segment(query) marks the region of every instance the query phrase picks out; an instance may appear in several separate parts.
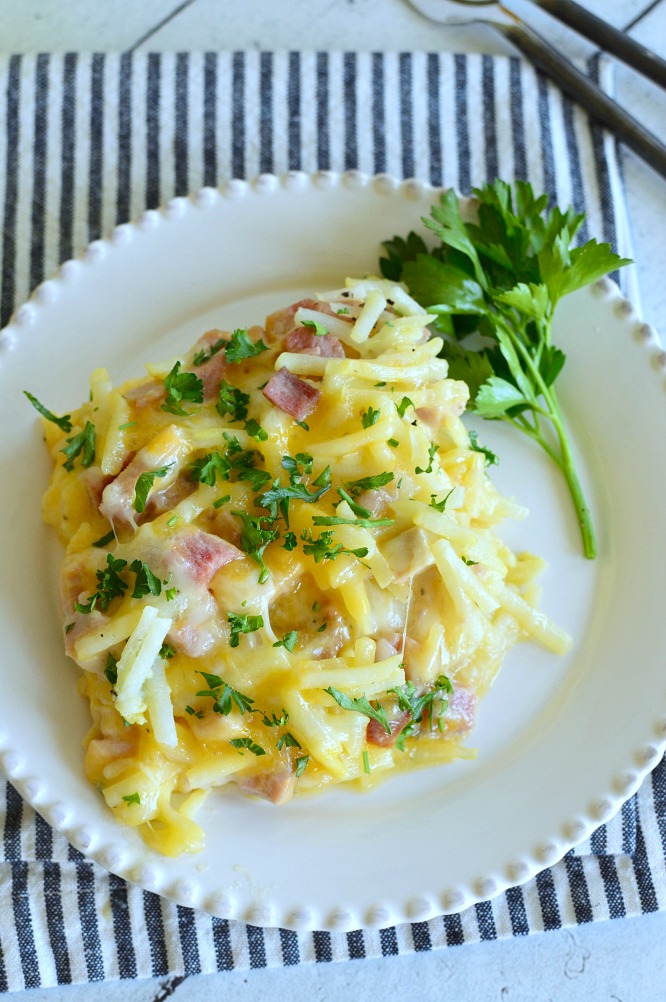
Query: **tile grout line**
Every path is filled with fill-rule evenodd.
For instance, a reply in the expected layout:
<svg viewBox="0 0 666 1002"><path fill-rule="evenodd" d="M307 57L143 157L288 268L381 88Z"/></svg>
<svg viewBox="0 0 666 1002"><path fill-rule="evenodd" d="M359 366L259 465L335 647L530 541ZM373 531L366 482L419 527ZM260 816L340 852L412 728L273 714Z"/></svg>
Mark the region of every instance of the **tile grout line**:
<svg viewBox="0 0 666 1002"><path fill-rule="evenodd" d="M171 21L184 10L195 2L195 0L185 0L180 5L146 32L125 51L133 52L141 45L155 34L163 27Z"/></svg>

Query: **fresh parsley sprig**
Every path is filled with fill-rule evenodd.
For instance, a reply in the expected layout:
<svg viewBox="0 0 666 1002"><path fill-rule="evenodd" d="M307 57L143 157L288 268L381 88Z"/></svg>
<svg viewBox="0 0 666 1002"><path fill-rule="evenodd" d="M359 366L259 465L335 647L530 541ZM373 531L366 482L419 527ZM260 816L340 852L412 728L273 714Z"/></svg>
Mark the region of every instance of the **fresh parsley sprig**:
<svg viewBox="0 0 666 1002"><path fill-rule="evenodd" d="M71 415L67 414L60 417L57 416L47 408L33 395L29 392L24 390L24 394L39 413L45 418L59 427L65 433L69 432L72 428Z"/></svg>
<svg viewBox="0 0 666 1002"><path fill-rule="evenodd" d="M446 337L442 354L449 362L450 377L464 380L470 386L471 411L485 418L506 421L538 443L562 470L574 502L586 557L595 557L596 545L589 509L580 484L554 383L564 364L566 356L552 341L552 325L555 307L561 298L630 262L592 239L580 247L571 246L585 216L572 209L549 208L546 194L536 198L529 183L518 181L513 188L499 180L476 190L478 222L463 222L456 193L448 189L423 221L441 242L431 253L417 234L384 242L387 256L379 263L385 278L404 281L415 299L437 317L433 327ZM469 350L464 339L476 330L485 338L481 350Z"/></svg>
<svg viewBox="0 0 666 1002"><path fill-rule="evenodd" d="M166 398L160 408L166 412L181 416L188 416L181 402L202 403L204 396L203 381L195 373L187 371L181 371L181 362L177 361L165 379L164 384L166 391Z"/></svg>

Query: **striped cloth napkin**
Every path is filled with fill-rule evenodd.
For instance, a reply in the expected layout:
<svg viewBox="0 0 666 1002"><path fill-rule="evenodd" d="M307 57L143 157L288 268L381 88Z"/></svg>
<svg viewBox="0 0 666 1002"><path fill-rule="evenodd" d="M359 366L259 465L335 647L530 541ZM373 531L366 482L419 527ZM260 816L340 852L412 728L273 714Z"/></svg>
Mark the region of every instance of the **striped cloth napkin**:
<svg viewBox="0 0 666 1002"><path fill-rule="evenodd" d="M586 233L609 241L622 254L628 251L628 224L614 141L589 123L585 115L529 66L515 59L472 55L235 52L218 54L17 56L0 58L0 139L0 322L5 325L16 307L65 260L131 217L200 187L267 172L355 169L415 177L464 191L495 177L526 178L557 201L587 213ZM87 861L6 785L0 803L3 837L0 867L0 991L67 983L318 962L405 953L654 911L666 907L666 768L661 764L617 816L559 862L527 884L456 915L382 930L336 934L265 930L216 918L168 902L130 885Z"/></svg>

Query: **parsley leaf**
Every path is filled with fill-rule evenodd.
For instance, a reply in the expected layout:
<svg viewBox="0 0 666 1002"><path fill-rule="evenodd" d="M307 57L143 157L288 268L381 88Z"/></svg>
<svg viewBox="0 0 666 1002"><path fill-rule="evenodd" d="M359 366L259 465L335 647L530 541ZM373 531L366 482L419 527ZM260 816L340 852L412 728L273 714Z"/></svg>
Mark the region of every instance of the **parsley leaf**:
<svg viewBox="0 0 666 1002"><path fill-rule="evenodd" d="M351 698L332 686L323 690L333 697L338 704L344 709L361 713L371 719L374 719L382 725L388 734L391 734L391 729L388 723L385 710L378 704L374 706L369 702L365 696L358 698Z"/></svg>
<svg viewBox="0 0 666 1002"><path fill-rule="evenodd" d="M341 516L313 516L313 525L318 526L343 525L349 525L361 527L373 527L393 525L395 521L394 519L363 518L351 519L345 518Z"/></svg>
<svg viewBox="0 0 666 1002"><path fill-rule="evenodd" d="M367 490L373 490L381 487L391 482L394 478L394 474L390 472L386 472L372 476L364 477L354 481L345 482L345 488L355 497Z"/></svg>
<svg viewBox="0 0 666 1002"><path fill-rule="evenodd" d="M329 334L329 332L327 328L318 322L313 320L304 320L300 322L303 327L311 328L314 334L318 336L325 336Z"/></svg>
<svg viewBox="0 0 666 1002"><path fill-rule="evenodd" d="M355 549L349 549L340 544L333 544L334 534L331 530L322 532L319 537L314 538L310 529L306 529L301 534L301 539L304 543L303 548L304 554L313 556L316 564L326 560L332 560L343 554L353 555L360 559L366 557L368 553L368 547L362 547Z"/></svg>
<svg viewBox="0 0 666 1002"><path fill-rule="evenodd" d="M268 438L268 434L264 428L252 417L245 422L244 429L246 433L258 441L266 441Z"/></svg>
<svg viewBox="0 0 666 1002"><path fill-rule="evenodd" d="M70 471L74 469L74 461L81 453L81 460L83 468L88 468L93 464L95 457L96 431L93 422L87 421L85 426L82 431L67 439L67 445L60 451L65 454L66 460L64 463L64 468Z"/></svg>
<svg viewBox="0 0 666 1002"><path fill-rule="evenodd" d="M211 487L215 485L218 475L221 480L228 480L231 466L228 460L217 451L204 455L190 464L190 478L195 481L203 483Z"/></svg>
<svg viewBox="0 0 666 1002"><path fill-rule="evenodd" d="M127 561L115 557L111 554L107 554L107 566L96 571L97 582L98 586L96 592L89 596L87 602L82 604L77 601L73 602L76 611L82 614L90 614L96 607L105 612L113 598L122 596L128 588L127 583L120 577L120 573L127 567Z"/></svg>
<svg viewBox="0 0 666 1002"><path fill-rule="evenodd" d="M195 367L199 367L206 363L223 349L227 343L225 338L220 338L212 345L208 349L204 348L199 351L194 355L193 364Z"/></svg>
<svg viewBox="0 0 666 1002"><path fill-rule="evenodd" d="M267 545L277 539L280 531L272 528L264 528L262 523L272 524L268 519L249 515L245 512L240 510L234 510L231 514L241 519L242 525L240 544L241 549L251 557L260 567L259 583L263 584L269 576L269 571L264 562L263 555Z"/></svg>
<svg viewBox="0 0 666 1002"><path fill-rule="evenodd" d="M24 394L39 413L45 418L58 426L62 431L66 433L72 430L71 415L68 414L58 417L45 407L37 398L27 391L23 390Z"/></svg>
<svg viewBox="0 0 666 1002"><path fill-rule="evenodd" d="M107 655L107 659L104 674L109 682L113 687L117 682L117 663L118 659L116 658L109 652Z"/></svg>
<svg viewBox="0 0 666 1002"><path fill-rule="evenodd" d="M250 400L250 396L223 379L220 384L216 409L219 414L223 417L229 414L232 421L239 421L247 419L248 407Z"/></svg>
<svg viewBox="0 0 666 1002"><path fill-rule="evenodd" d="M428 450L429 461L428 466L425 470L419 467L415 467L415 474L428 474L432 472L433 462L434 457L439 450L439 446L433 443L431 443Z"/></svg>
<svg viewBox="0 0 666 1002"><path fill-rule="evenodd" d="M246 712L254 712L253 700L232 687L219 676L202 671L197 671L205 680L209 688L195 693L199 697L210 697L214 698L213 711L227 716L235 706L242 716Z"/></svg>
<svg viewBox="0 0 666 1002"><path fill-rule="evenodd" d="M296 771L295 773L297 779L302 775L306 768L309 762L309 754L296 758Z"/></svg>
<svg viewBox="0 0 666 1002"><path fill-rule="evenodd" d="M237 363L245 359L256 356L267 350L267 347L261 339L255 343L249 338L247 330L241 329L236 329L233 333L227 345L226 352L226 359L228 363Z"/></svg>
<svg viewBox="0 0 666 1002"><path fill-rule="evenodd" d="M262 615L236 614L231 612L227 612L227 619L230 624L231 629L230 642L230 647L239 647L240 633L247 634L256 631L263 627L264 624Z"/></svg>
<svg viewBox="0 0 666 1002"><path fill-rule="evenodd" d="M255 743L248 737L232 739L231 738L230 743L235 749L246 749L256 756L265 755L265 750L259 745Z"/></svg>
<svg viewBox="0 0 666 1002"><path fill-rule="evenodd" d="M283 747L295 747L301 749L302 747L296 738L289 732L285 732L278 740L276 744L277 749L281 751Z"/></svg>
<svg viewBox="0 0 666 1002"><path fill-rule="evenodd" d="M366 429L376 424L380 416L381 412L379 409L374 409L370 405L368 410L362 414L361 419L363 428Z"/></svg>
<svg viewBox="0 0 666 1002"><path fill-rule="evenodd" d="M285 634L281 639L272 644L274 648L283 646L291 653L293 652L298 640L298 633L295 629Z"/></svg>
<svg viewBox="0 0 666 1002"><path fill-rule="evenodd" d="M138 792L135 792L130 795L123 796L122 800L129 805L134 804L140 804L140 796Z"/></svg>
<svg viewBox="0 0 666 1002"><path fill-rule="evenodd" d="M161 647L159 653L160 658L167 660L172 659L175 655L176 652L172 645L166 642L164 642Z"/></svg>
<svg viewBox="0 0 666 1002"><path fill-rule="evenodd" d="M406 396L404 396L399 404L396 404L396 408L400 417L403 418L408 407L415 409L415 406L411 400L411 399Z"/></svg>
<svg viewBox="0 0 666 1002"><path fill-rule="evenodd" d="M92 543L92 546L98 548L103 548L115 539L115 535L113 530L110 530L109 532Z"/></svg>
<svg viewBox="0 0 666 1002"><path fill-rule="evenodd" d="M158 597L161 593L162 585L160 580L150 569L146 563L136 558L130 565L130 571L136 574L135 587L131 597L134 598L142 598L149 593Z"/></svg>
<svg viewBox="0 0 666 1002"><path fill-rule="evenodd" d="M444 511L449 498L453 492L454 492L455 488L451 488L442 501L438 502L435 500L436 496L435 493L431 495L430 507L440 512Z"/></svg>
<svg viewBox="0 0 666 1002"><path fill-rule="evenodd" d="M166 401L160 406L163 411L181 416L187 416L188 412L183 409L182 402L203 403L203 381L194 373L186 371L181 372L181 362L177 361L164 381L166 392Z"/></svg>
<svg viewBox="0 0 666 1002"><path fill-rule="evenodd" d="M154 471L144 471L138 478L135 485L135 495L133 505L138 514L145 511L148 495L156 478L164 478L173 465L172 463Z"/></svg>
<svg viewBox="0 0 666 1002"><path fill-rule="evenodd" d="M478 443L478 435L476 431L471 430L467 433L470 441L470 450L484 454L485 458L485 466L499 464L499 459L497 455L488 448Z"/></svg>

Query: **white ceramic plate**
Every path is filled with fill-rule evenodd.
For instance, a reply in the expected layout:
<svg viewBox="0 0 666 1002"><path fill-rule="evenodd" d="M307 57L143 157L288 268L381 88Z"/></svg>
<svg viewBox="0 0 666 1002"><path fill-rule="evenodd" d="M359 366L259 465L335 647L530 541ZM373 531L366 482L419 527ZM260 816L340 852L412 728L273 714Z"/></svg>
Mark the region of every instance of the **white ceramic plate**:
<svg viewBox="0 0 666 1002"><path fill-rule="evenodd" d="M35 414L20 393L28 388L59 414L81 402L92 368L106 365L115 381L142 373L142 364L184 350L209 326L249 325L306 292L338 286L345 275L376 270L380 240L415 227L434 197L426 186L364 176L292 175L205 191L118 229L110 241L92 244L83 259L68 264L19 311L0 341L0 511L0 749L5 770L25 798L82 851L116 873L179 902L256 924L325 929L379 927L457 910L533 876L615 812L663 750L666 725L665 518L666 482L664 364L654 337L609 281L571 297L557 314L558 339L570 358L559 383L597 528L600 553L595 563L584 560L570 502L556 471L527 441L499 425L484 422L480 436L502 456L495 477L502 490L530 506L531 518L506 530L509 543L547 557L542 606L575 637L574 650L563 660L525 644L511 655L483 706L471 743L478 748L478 760L392 778L369 795L342 789L280 807L221 793L210 799L201 816L208 835L205 852L173 861L152 854L133 831L116 825L82 772L82 744L88 725L87 709L76 692L77 668L62 655L55 589L57 546L40 520L40 498L50 473Z"/></svg>

